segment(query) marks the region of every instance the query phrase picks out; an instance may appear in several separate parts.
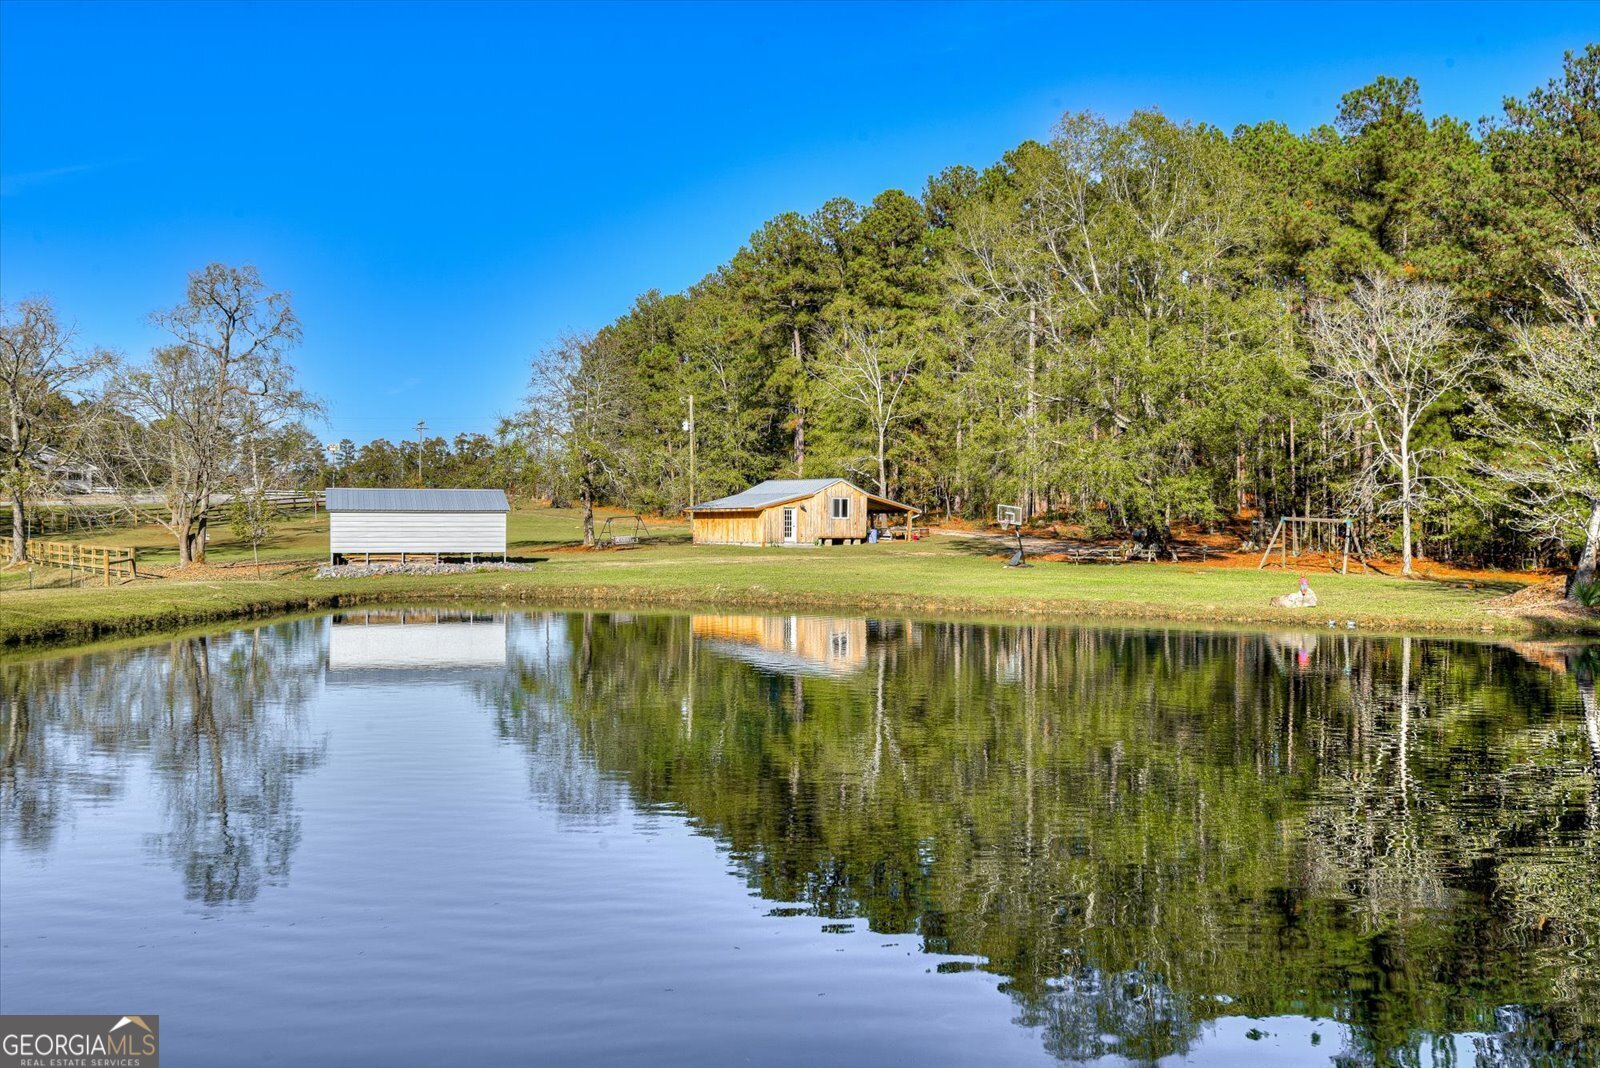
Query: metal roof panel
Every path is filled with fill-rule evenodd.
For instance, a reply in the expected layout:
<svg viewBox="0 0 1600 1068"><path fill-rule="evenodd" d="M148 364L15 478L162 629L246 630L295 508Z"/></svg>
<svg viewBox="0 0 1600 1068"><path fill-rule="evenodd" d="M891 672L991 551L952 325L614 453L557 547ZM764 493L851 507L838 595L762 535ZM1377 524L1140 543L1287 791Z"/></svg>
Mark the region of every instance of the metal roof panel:
<svg viewBox="0 0 1600 1068"><path fill-rule="evenodd" d="M810 496L828 487L845 480L838 478L817 479L776 479L763 481L737 494L692 506L689 511L742 510L759 510L775 504Z"/></svg>
<svg viewBox="0 0 1600 1068"><path fill-rule="evenodd" d="M841 477L815 479L776 479L764 481L734 495L691 506L687 511L692 512L761 510L779 504L811 496L831 486L842 483L858 490L871 499L920 515L920 510L859 488Z"/></svg>
<svg viewBox="0 0 1600 1068"><path fill-rule="evenodd" d="M326 491L326 511L333 512L368 511L393 512L509 512L510 506L504 491L497 489L413 489L391 488L331 488Z"/></svg>

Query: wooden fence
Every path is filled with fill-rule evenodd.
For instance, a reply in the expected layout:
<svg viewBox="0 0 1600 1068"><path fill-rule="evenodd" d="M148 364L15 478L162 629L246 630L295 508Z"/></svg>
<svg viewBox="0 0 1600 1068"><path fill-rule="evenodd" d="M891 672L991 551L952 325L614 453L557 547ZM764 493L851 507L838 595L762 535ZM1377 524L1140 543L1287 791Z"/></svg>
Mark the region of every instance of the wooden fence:
<svg viewBox="0 0 1600 1068"><path fill-rule="evenodd" d="M268 491L265 496L266 503L272 508L281 512L291 512L305 510L315 513L321 509L323 497L322 492L276 491ZM227 502L213 504L206 514L209 520L225 521L230 513L231 504Z"/></svg>
<svg viewBox="0 0 1600 1068"><path fill-rule="evenodd" d="M30 538L101 532L153 524L168 517L165 506L148 503L133 505L100 502L37 504L28 509L27 531ZM322 496L321 492L273 491L266 497L273 509L282 513L308 511L314 514L321 510ZM220 524L227 523L230 503L222 501L212 505L206 513L208 521ZM13 535L11 510L0 507L0 537Z"/></svg>
<svg viewBox="0 0 1600 1068"><path fill-rule="evenodd" d="M30 538L100 532L130 528L151 523L167 514L160 506L141 505L131 509L118 506L100 505L79 506L35 505L28 510L27 531ZM0 537L9 537L15 533L9 508L0 508Z"/></svg>
<svg viewBox="0 0 1600 1068"><path fill-rule="evenodd" d="M81 570L103 575L106 586L110 587L113 575L125 580L137 579L137 549L133 547L93 545L76 543L29 540L26 547L28 561L59 568ZM12 538L0 538L0 560L9 560L12 550Z"/></svg>

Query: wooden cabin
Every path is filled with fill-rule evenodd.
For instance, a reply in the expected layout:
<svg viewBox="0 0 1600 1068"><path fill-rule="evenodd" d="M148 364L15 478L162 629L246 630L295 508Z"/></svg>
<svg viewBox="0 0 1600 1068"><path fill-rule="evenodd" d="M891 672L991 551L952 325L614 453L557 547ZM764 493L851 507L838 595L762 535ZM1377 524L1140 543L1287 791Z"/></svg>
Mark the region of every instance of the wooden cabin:
<svg viewBox="0 0 1600 1068"><path fill-rule="evenodd" d="M780 545L853 544L865 541L872 525L895 536L909 537L918 509L868 492L841 478L767 480L737 494L689 507L694 543L759 546Z"/></svg>
<svg viewBox="0 0 1600 1068"><path fill-rule="evenodd" d="M504 557L507 549L506 529L509 504L504 492L497 489L435 489L331 488L326 491L326 509L330 517L330 563L361 556L364 561L374 555L425 556Z"/></svg>

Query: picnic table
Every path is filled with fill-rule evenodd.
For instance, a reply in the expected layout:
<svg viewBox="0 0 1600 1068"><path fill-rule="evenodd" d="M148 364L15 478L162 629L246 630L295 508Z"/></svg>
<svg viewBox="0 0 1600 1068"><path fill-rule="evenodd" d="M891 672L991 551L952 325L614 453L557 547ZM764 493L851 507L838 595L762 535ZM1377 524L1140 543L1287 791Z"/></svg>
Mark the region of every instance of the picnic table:
<svg viewBox="0 0 1600 1068"><path fill-rule="evenodd" d="M1153 543L1126 542L1116 546L1070 546L1062 551L1069 563L1090 563L1103 562L1117 564L1139 560L1153 563L1165 552L1175 564L1184 559L1206 562L1211 551L1204 544L1193 548L1174 544L1160 545Z"/></svg>
<svg viewBox="0 0 1600 1068"><path fill-rule="evenodd" d="M1116 565L1139 558L1151 563L1155 560L1156 548L1125 544L1111 547L1093 546L1070 546L1064 551L1069 563L1080 563L1108 562Z"/></svg>

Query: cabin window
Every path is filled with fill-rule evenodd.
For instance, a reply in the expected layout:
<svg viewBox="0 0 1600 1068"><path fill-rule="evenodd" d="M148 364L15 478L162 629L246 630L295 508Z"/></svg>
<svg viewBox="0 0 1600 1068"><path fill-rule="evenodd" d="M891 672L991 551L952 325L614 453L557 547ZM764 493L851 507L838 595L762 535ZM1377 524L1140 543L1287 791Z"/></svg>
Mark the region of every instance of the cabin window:
<svg viewBox="0 0 1600 1068"><path fill-rule="evenodd" d="M851 502L848 497L834 497L830 499L831 513L831 518L835 520L848 520L850 516L850 506Z"/></svg>

